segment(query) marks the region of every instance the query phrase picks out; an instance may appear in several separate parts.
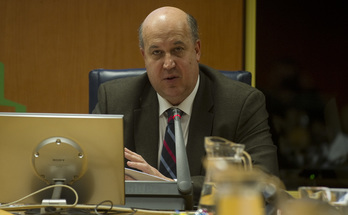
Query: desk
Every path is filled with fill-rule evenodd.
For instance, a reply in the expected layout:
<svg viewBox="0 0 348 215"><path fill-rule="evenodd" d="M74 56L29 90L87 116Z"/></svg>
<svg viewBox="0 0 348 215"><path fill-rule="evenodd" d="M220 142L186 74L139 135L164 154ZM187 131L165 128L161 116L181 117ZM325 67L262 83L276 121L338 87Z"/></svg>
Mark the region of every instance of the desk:
<svg viewBox="0 0 348 215"><path fill-rule="evenodd" d="M291 195L293 198L298 199L300 198L299 193L297 190L295 191L287 191L287 193Z"/></svg>
<svg viewBox="0 0 348 215"><path fill-rule="evenodd" d="M136 209L117 207L113 207L110 210L110 206L101 206L97 208L101 214L104 214L104 211L107 211L111 213L115 213L123 215L128 215L132 214L141 215L151 215L149 214L158 215L167 215L176 214L176 212L174 211L160 211L152 210ZM95 214L94 210L96 207L96 205L76 205L75 207L71 208L66 208L67 212L64 211L63 214L78 214L82 215ZM0 215L13 215L14 212L17 213L26 211L31 210L39 210L41 209L37 207L35 208L28 206L21 206L23 207L10 208L12 207L1 209L0 210ZM194 214L194 212L189 212L185 214ZM58 214L60 213L55 213Z"/></svg>

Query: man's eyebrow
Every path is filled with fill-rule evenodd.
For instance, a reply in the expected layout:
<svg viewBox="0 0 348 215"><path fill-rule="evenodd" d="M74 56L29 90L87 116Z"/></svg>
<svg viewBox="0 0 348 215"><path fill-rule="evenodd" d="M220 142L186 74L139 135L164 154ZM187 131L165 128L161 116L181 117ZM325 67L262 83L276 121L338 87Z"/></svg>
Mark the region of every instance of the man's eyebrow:
<svg viewBox="0 0 348 215"><path fill-rule="evenodd" d="M182 41L181 40L174 42L174 45L184 45L186 44ZM160 47L157 45L151 45L150 47L149 45L149 50L154 49L156 49Z"/></svg>
<svg viewBox="0 0 348 215"><path fill-rule="evenodd" d="M148 48L151 49L156 49L160 46L154 45L152 45Z"/></svg>
<svg viewBox="0 0 348 215"><path fill-rule="evenodd" d="M182 41L181 40L174 42L174 45L184 45L186 44Z"/></svg>

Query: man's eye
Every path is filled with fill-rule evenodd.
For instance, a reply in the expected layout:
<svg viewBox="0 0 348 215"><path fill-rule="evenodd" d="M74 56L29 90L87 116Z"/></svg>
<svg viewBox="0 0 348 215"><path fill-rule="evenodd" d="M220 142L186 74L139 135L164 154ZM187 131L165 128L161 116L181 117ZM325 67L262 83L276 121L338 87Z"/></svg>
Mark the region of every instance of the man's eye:
<svg viewBox="0 0 348 215"><path fill-rule="evenodd" d="M162 52L158 50L156 50L151 53L154 55L160 55Z"/></svg>
<svg viewBox="0 0 348 215"><path fill-rule="evenodd" d="M178 47L173 50L176 52L180 52L184 50L182 47Z"/></svg>
<svg viewBox="0 0 348 215"><path fill-rule="evenodd" d="M177 47L172 50L172 54L178 56L182 56L183 54L184 48L180 47Z"/></svg>

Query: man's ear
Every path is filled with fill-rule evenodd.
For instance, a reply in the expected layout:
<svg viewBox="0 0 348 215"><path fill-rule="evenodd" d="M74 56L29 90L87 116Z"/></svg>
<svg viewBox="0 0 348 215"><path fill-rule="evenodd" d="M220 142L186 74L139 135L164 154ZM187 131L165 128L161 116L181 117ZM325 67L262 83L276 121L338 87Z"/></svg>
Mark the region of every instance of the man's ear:
<svg viewBox="0 0 348 215"><path fill-rule="evenodd" d="M198 63L200 61L201 53L201 41L199 40L197 40L195 44L196 59Z"/></svg>
<svg viewBox="0 0 348 215"><path fill-rule="evenodd" d="M143 58L145 57L145 53L143 48L140 48L141 56L142 54Z"/></svg>

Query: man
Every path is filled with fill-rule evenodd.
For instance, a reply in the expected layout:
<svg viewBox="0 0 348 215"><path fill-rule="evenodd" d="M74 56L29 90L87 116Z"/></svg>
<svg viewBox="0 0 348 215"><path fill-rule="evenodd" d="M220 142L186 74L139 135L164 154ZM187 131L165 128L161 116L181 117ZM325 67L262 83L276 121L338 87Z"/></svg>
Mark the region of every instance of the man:
<svg viewBox="0 0 348 215"><path fill-rule="evenodd" d="M162 7L149 14L139 28L139 36L140 50L145 62L146 74L136 77L111 81L102 85L99 90L99 101L93 113L124 114L125 154L128 166L159 177L166 178L159 171L159 161L166 124L166 110L173 106L180 108L185 113L182 117L182 125L195 196L199 196L204 177L204 168L202 164L202 159L205 155L204 136L220 136L235 142L245 144L247 152L251 155L254 165L259 165L272 174L278 174L276 148L272 142L267 120L268 116L265 107L265 99L261 92L250 86L227 78L215 70L199 64L201 53L201 41L199 40L197 23L194 18L178 8L170 7Z"/></svg>

